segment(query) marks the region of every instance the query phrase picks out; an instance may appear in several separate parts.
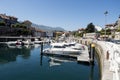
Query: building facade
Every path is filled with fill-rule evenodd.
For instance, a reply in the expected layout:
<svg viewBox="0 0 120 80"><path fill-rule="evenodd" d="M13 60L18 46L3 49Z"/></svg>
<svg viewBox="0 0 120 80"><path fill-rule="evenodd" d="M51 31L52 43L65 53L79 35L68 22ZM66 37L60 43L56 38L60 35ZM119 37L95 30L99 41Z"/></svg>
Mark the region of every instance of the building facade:
<svg viewBox="0 0 120 80"><path fill-rule="evenodd" d="M11 24L14 24L18 22L17 20L19 19L13 16L8 16L5 14L0 14L0 21L4 21L7 27L8 25L10 28Z"/></svg>

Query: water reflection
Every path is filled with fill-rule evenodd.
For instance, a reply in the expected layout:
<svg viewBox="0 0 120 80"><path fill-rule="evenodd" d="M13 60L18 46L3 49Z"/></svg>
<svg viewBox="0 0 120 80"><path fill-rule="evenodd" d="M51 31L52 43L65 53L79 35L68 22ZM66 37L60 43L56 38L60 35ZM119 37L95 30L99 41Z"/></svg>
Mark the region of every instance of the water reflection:
<svg viewBox="0 0 120 80"><path fill-rule="evenodd" d="M69 63L74 62L72 63L77 62L77 60L72 58L65 57L57 56L45 56L50 59L48 59L49 67L60 66L62 66L62 63ZM94 68L95 70L94 66L96 65L89 65L85 63L77 63L77 64L89 67L89 71L88 75L89 73L88 80L94 80ZM42 67L43 62L42 64L43 55L40 55L40 64ZM95 78L95 80L96 80L96 79ZM98 78L98 80L99 80L99 79Z"/></svg>
<svg viewBox="0 0 120 80"><path fill-rule="evenodd" d="M49 56L49 62L48 60L49 64L50 67L60 65L63 63L67 62L71 62L76 61L76 59L63 57L53 56Z"/></svg>
<svg viewBox="0 0 120 80"><path fill-rule="evenodd" d="M43 63L42 59L43 61L43 55L40 55L40 66L42 66L42 61Z"/></svg>
<svg viewBox="0 0 120 80"><path fill-rule="evenodd" d="M40 55L40 63L42 66L42 57L45 56L49 59L48 62L50 67L55 66L61 65L63 63L72 62L76 62L77 64L87 66L91 66L91 64L90 64L87 62L88 63L84 62L77 62L77 59L68 57L61 56L49 55ZM94 66L94 65L93 64L93 66ZM93 67L92 66L92 68L93 68Z"/></svg>
<svg viewBox="0 0 120 80"><path fill-rule="evenodd" d="M97 68L96 63L94 66L86 65L80 63L78 64L76 60L76 59L66 57L56 56L45 55L41 55L41 45L37 45L32 47L32 46L28 48L24 47L20 48L7 48L9 47L4 48L0 48L0 69L1 73L0 80L32 80L33 78L37 80L50 80L48 79L57 80L99 80L98 77L99 77L98 72L98 66ZM44 45L43 49L50 46ZM8 62L12 62L13 63L8 63ZM4 65L1 64L4 63Z"/></svg>
<svg viewBox="0 0 120 80"><path fill-rule="evenodd" d="M94 65L90 65L90 73L89 80L95 80L93 79L94 73Z"/></svg>
<svg viewBox="0 0 120 80"><path fill-rule="evenodd" d="M33 47L24 47L18 48L14 48L2 47L4 48L0 48L0 63L7 63L12 61L16 61L17 56L20 55L22 55L20 56L24 59L28 59L30 56L30 52L32 48Z"/></svg>

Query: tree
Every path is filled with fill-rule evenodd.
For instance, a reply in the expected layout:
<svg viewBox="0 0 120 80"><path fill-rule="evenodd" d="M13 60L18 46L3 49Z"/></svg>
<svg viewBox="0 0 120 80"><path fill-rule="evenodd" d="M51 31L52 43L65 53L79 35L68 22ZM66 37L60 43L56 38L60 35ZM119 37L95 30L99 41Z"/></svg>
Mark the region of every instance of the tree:
<svg viewBox="0 0 120 80"><path fill-rule="evenodd" d="M107 35L111 35L111 29L107 29L106 32Z"/></svg>
<svg viewBox="0 0 120 80"><path fill-rule="evenodd" d="M86 33L90 33L95 32L95 25L94 27L93 23L89 23L91 24L88 24L86 29L85 30Z"/></svg>
<svg viewBox="0 0 120 80"><path fill-rule="evenodd" d="M75 36L76 32L77 31L75 31L71 32L72 35Z"/></svg>
<svg viewBox="0 0 120 80"><path fill-rule="evenodd" d="M0 26L5 26L6 25L4 21L0 21Z"/></svg>
<svg viewBox="0 0 120 80"><path fill-rule="evenodd" d="M118 32L120 32L120 29L115 30Z"/></svg>
<svg viewBox="0 0 120 80"><path fill-rule="evenodd" d="M111 29L106 29L106 35L111 35ZM101 35L105 35L105 30L103 29L99 32Z"/></svg>
<svg viewBox="0 0 120 80"><path fill-rule="evenodd" d="M101 34L99 35L104 35L105 34L105 30L103 28L99 33Z"/></svg>
<svg viewBox="0 0 120 80"><path fill-rule="evenodd" d="M27 20L26 20L23 22L21 23L27 26L27 27L31 27L32 23L31 21Z"/></svg>
<svg viewBox="0 0 120 80"><path fill-rule="evenodd" d="M11 27L16 28L22 28L27 29L27 26L24 24L20 23L16 23L11 25L13 26Z"/></svg>

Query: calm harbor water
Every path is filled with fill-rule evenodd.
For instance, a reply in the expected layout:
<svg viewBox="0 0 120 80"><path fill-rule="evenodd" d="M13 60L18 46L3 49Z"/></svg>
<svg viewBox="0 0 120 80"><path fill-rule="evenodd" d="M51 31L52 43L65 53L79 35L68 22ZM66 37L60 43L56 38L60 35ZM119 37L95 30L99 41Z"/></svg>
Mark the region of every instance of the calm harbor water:
<svg viewBox="0 0 120 80"><path fill-rule="evenodd" d="M40 53L40 45L38 46L32 46L27 48L25 47L19 48L15 48L1 47L0 50L0 80L33 80L100 80L99 70L99 66L97 60L95 61L95 65L93 66L88 65L84 64L77 63L77 61L75 59L65 58L49 56L41 56ZM44 45L44 48L49 47L46 45Z"/></svg>

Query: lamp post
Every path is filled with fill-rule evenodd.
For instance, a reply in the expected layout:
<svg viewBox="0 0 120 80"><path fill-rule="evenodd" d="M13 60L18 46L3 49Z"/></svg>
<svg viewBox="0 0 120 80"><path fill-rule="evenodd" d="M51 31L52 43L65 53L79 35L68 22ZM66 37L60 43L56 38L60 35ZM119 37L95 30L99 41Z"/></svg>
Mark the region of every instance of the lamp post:
<svg viewBox="0 0 120 80"><path fill-rule="evenodd" d="M105 38L106 36L106 30L107 18L108 11L107 11L104 13L105 17Z"/></svg>
<svg viewBox="0 0 120 80"><path fill-rule="evenodd" d="M120 29L120 16L119 14L118 24L117 22L118 26L118 29ZM120 39L120 30L119 32L119 41Z"/></svg>

